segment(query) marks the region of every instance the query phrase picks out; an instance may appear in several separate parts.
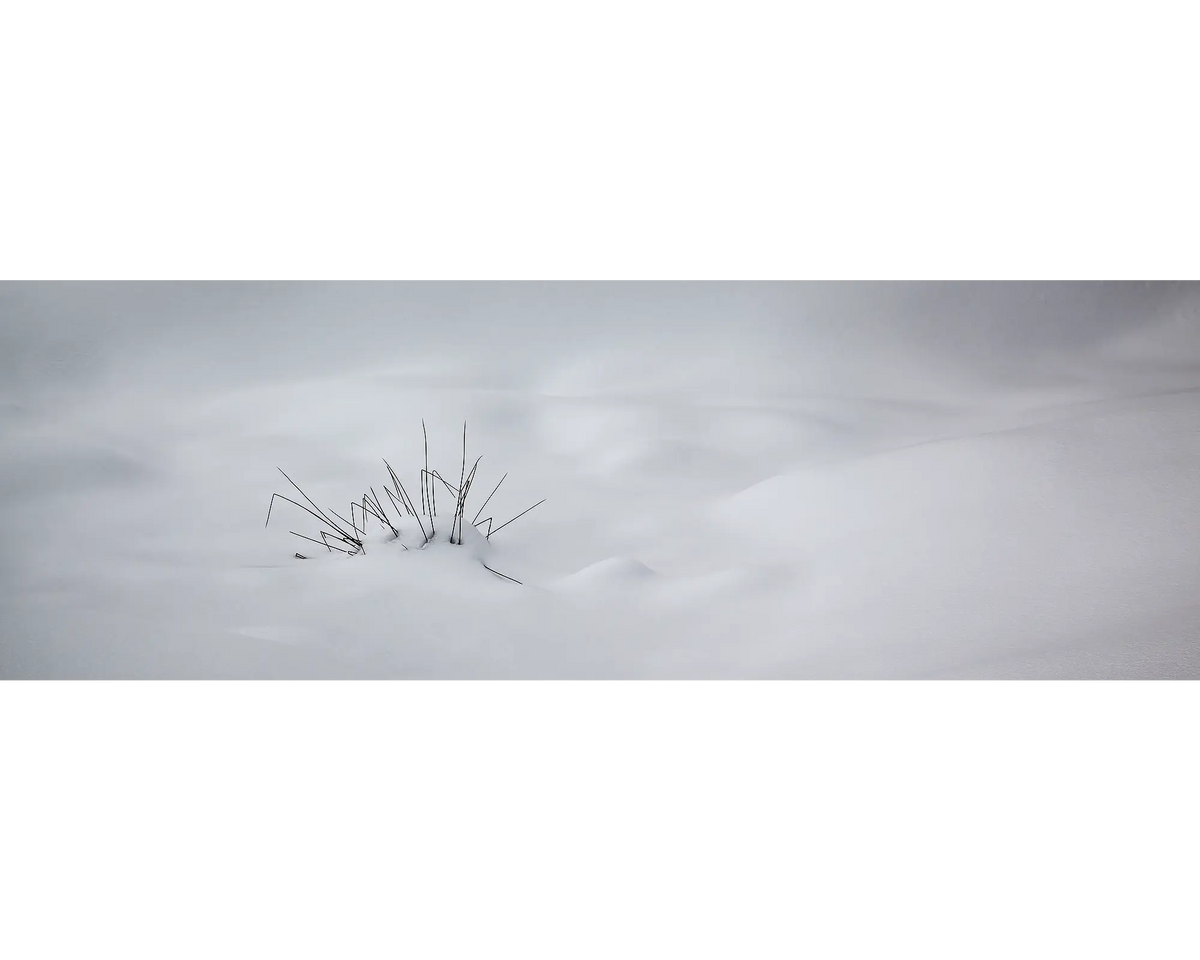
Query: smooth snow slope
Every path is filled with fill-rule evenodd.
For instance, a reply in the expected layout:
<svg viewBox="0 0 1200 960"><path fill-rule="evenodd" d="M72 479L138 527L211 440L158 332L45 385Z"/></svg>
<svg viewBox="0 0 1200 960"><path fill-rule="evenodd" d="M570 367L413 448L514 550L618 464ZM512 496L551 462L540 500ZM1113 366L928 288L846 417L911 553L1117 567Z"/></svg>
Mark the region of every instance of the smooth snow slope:
<svg viewBox="0 0 1200 960"><path fill-rule="evenodd" d="M1200 287L1189 285L952 284L50 285L0 284L0 521L0 675L7 677L710 677L715 678L1200 677ZM291 559L315 524L285 504L263 530L269 494L286 489L280 465L319 503L340 509L372 484L382 493L385 456L415 490L423 416L430 426L432 461L457 478L463 418L471 457L483 454L476 506L505 471L509 475L487 512L502 521L544 496L549 501L481 546L406 552L372 541L366 556ZM487 563L524 584L496 579L476 562L485 547Z"/></svg>

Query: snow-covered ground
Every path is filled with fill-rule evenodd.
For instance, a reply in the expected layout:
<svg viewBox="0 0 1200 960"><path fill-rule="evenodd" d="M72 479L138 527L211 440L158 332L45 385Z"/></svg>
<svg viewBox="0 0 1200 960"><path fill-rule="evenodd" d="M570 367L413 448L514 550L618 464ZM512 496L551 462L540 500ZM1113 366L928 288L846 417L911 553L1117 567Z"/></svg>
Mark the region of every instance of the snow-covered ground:
<svg viewBox="0 0 1200 960"><path fill-rule="evenodd" d="M924 284L34 285L0 284L0 675L7 677L877 678L1200 677L1200 285ZM482 454L474 505L507 473L488 511L499 523L545 496L547 502L482 545L407 551L373 540L364 556L329 554L288 534L317 526L292 506L276 502L270 527L262 526L271 493L289 491L280 466L316 501L342 511L372 485L383 496L385 456L415 492L423 417L429 426L432 463L457 482L464 419L471 459ZM495 578L477 562L484 549L488 564L523 584Z"/></svg>

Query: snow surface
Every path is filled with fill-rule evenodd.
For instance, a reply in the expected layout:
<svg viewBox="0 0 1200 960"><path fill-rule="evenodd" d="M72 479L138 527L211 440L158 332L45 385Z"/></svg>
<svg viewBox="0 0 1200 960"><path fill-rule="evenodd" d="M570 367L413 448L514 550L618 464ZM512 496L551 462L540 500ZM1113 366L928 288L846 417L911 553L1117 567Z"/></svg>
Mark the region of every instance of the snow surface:
<svg viewBox="0 0 1200 960"><path fill-rule="evenodd" d="M5 677L882 678L1200 678L1200 288L1194 285L882 284L1 284L0 305L0 675ZM457 481L464 418L470 457L482 456L473 507L508 472L488 511L500 523L545 496L547 502L488 541L405 551L374 538L363 556L326 555L287 532L314 533L314 522L277 501L269 529L262 526L271 493L288 491L281 466L321 505L339 509L386 482L385 456L415 493L423 416L430 426L431 462ZM479 561L523 582L516 585L490 574Z"/></svg>

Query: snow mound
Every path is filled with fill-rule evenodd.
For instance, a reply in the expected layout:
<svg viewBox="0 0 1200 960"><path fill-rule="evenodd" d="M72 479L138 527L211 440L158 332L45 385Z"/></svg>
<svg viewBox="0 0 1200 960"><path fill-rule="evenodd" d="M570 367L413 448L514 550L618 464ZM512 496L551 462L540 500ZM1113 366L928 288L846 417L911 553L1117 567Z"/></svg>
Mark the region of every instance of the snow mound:
<svg viewBox="0 0 1200 960"><path fill-rule="evenodd" d="M626 557L609 557L558 581L559 588L570 590L602 590L614 588L620 589L649 583L657 578L656 572L637 559Z"/></svg>
<svg viewBox="0 0 1200 960"><path fill-rule="evenodd" d="M1200 482L1200 405L1195 394L1183 393L1100 404L1081 404L1037 424L922 443L776 476L723 501L709 515L726 530L722 543L727 555L807 562L813 577L793 609L806 634L821 639L807 648L796 647L777 667L786 676L1193 676L1200 665L1196 640L1200 617L1194 586L1200 576L1200 521L1194 492Z"/></svg>

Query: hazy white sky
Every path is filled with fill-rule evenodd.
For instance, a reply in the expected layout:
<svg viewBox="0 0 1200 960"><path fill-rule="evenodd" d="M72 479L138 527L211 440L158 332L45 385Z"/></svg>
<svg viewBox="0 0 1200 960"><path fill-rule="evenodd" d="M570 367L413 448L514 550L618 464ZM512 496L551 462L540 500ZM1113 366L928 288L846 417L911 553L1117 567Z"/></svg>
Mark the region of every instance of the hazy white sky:
<svg viewBox="0 0 1200 960"><path fill-rule="evenodd" d="M555 364L615 353L635 357L640 349L676 351L680 358L721 370L721 360L768 355L823 390L859 373L921 391L939 376L1040 380L1059 365L1088 357L1111 340L1157 324L1195 320L1200 287L1187 284L851 283L513 283L0 283L0 379L5 403L54 402L92 390L149 388L202 389L250 381L288 379L409 360L459 360L498 382L513 386Z"/></svg>

